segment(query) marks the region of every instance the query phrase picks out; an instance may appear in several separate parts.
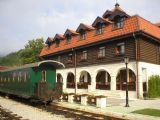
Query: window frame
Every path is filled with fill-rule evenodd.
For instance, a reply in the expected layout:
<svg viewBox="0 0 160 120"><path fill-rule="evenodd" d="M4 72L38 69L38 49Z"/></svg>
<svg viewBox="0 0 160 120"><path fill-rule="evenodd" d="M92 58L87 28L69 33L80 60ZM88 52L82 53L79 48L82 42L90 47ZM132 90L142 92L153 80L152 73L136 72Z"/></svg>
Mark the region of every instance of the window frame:
<svg viewBox="0 0 160 120"><path fill-rule="evenodd" d="M104 45L103 47L99 47L98 52L98 58L104 58L106 55L106 47Z"/></svg>
<svg viewBox="0 0 160 120"><path fill-rule="evenodd" d="M83 50L85 51L82 51L81 57L81 61L83 61L87 60L88 54L87 50Z"/></svg>
<svg viewBox="0 0 160 120"><path fill-rule="evenodd" d="M125 18L123 17L117 16L119 17L115 18L113 25L113 29L120 29L124 27Z"/></svg>
<svg viewBox="0 0 160 120"><path fill-rule="evenodd" d="M126 51L126 47L124 42L120 43L119 42L116 46L116 50L115 48L116 52L115 50L116 54L117 55L125 55Z"/></svg>
<svg viewBox="0 0 160 120"><path fill-rule="evenodd" d="M60 40L56 39L55 42L55 46L58 47L60 46Z"/></svg>
<svg viewBox="0 0 160 120"><path fill-rule="evenodd" d="M104 23L98 22L96 26L97 30L96 28L96 35L99 35L104 33L104 29L105 25Z"/></svg>
<svg viewBox="0 0 160 120"><path fill-rule="evenodd" d="M79 36L80 40L85 40L86 38L86 30L82 29L81 29L79 33L81 34Z"/></svg>
<svg viewBox="0 0 160 120"><path fill-rule="evenodd" d="M72 63L73 61L73 54L71 52L69 55L68 53L67 59L67 63Z"/></svg>
<svg viewBox="0 0 160 120"><path fill-rule="evenodd" d="M57 62L58 60L60 63L61 59L61 57L60 54L57 58Z"/></svg>
<svg viewBox="0 0 160 120"><path fill-rule="evenodd" d="M47 71L46 70L42 70L42 82L46 82L47 75Z"/></svg>
<svg viewBox="0 0 160 120"><path fill-rule="evenodd" d="M66 44L70 44L72 40L72 36L68 34L66 36Z"/></svg>

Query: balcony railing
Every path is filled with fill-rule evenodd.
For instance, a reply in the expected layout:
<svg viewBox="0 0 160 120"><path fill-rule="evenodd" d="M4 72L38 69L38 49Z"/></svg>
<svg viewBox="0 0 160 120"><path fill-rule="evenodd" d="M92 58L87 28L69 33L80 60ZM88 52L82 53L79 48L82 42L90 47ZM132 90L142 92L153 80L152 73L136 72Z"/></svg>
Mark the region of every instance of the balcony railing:
<svg viewBox="0 0 160 120"><path fill-rule="evenodd" d="M97 84L96 82L96 89L105 90L110 90L110 83L109 82L107 83L98 82Z"/></svg>
<svg viewBox="0 0 160 120"><path fill-rule="evenodd" d="M79 89L88 89L88 83L82 82L81 82L77 83L78 90Z"/></svg>
<svg viewBox="0 0 160 120"><path fill-rule="evenodd" d="M67 88L75 88L75 83L72 83L68 82L67 84Z"/></svg>

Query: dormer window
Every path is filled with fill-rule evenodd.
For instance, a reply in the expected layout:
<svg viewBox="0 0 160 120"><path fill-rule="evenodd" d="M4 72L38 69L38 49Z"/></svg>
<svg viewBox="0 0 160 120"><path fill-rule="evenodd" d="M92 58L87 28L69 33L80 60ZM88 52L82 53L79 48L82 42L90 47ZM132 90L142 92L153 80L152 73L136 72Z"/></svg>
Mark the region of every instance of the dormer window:
<svg viewBox="0 0 160 120"><path fill-rule="evenodd" d="M86 39L86 31L83 29L81 29L80 32L80 40L82 40Z"/></svg>
<svg viewBox="0 0 160 120"><path fill-rule="evenodd" d="M66 44L72 43L71 42L71 37L72 39L71 35L67 34L66 37Z"/></svg>
<svg viewBox="0 0 160 120"><path fill-rule="evenodd" d="M104 31L105 24L103 23L99 23L101 22L97 23L96 28L97 26L96 33L97 34L102 34Z"/></svg>
<svg viewBox="0 0 160 120"><path fill-rule="evenodd" d="M55 46L58 47L59 47L60 41L61 40L56 39L55 42Z"/></svg>
<svg viewBox="0 0 160 120"><path fill-rule="evenodd" d="M46 44L49 49L50 47L51 46L53 42L53 38L49 37L48 38L45 43Z"/></svg>
<svg viewBox="0 0 160 120"><path fill-rule="evenodd" d="M114 25L114 29L118 29L123 27L124 25L124 19L126 18L122 17L124 18L118 17L116 17L114 21L115 22Z"/></svg>

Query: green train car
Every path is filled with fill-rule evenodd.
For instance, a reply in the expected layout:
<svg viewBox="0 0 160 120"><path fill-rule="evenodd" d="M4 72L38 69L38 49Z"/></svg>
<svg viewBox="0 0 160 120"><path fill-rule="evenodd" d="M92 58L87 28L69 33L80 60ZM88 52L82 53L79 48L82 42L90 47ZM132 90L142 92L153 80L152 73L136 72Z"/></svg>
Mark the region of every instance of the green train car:
<svg viewBox="0 0 160 120"><path fill-rule="evenodd" d="M56 69L59 68L64 68L64 65L61 63L56 61L50 60L45 60L47 61L43 61L35 63L25 65L20 67L14 68L9 69L0 71L0 92L25 98L32 100L39 100L44 102L48 102L54 100L52 99L56 99L61 96L62 90L62 85L57 83L56 82Z"/></svg>

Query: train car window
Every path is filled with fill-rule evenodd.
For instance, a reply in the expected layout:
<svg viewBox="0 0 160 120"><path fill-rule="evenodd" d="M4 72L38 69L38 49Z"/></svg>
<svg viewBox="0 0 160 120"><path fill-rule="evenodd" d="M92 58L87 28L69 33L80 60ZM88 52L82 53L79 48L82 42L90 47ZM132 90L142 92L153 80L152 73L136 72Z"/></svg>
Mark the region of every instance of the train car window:
<svg viewBox="0 0 160 120"><path fill-rule="evenodd" d="M6 82L6 77L4 77L4 82Z"/></svg>
<svg viewBox="0 0 160 120"><path fill-rule="evenodd" d="M8 75L8 82L10 82L10 79Z"/></svg>
<svg viewBox="0 0 160 120"><path fill-rule="evenodd" d="M2 78L1 80L2 76L0 76L0 83L2 82Z"/></svg>
<svg viewBox="0 0 160 120"><path fill-rule="evenodd" d="M22 73L18 72L18 82L20 82L20 74Z"/></svg>
<svg viewBox="0 0 160 120"><path fill-rule="evenodd" d="M27 72L24 72L24 82L26 82L27 78Z"/></svg>
<svg viewBox="0 0 160 120"><path fill-rule="evenodd" d="M44 69L42 72L42 81L46 82L46 71Z"/></svg>
<svg viewBox="0 0 160 120"><path fill-rule="evenodd" d="M12 78L13 76L13 83L15 80L16 73L14 71Z"/></svg>

